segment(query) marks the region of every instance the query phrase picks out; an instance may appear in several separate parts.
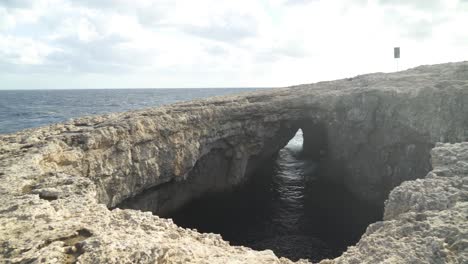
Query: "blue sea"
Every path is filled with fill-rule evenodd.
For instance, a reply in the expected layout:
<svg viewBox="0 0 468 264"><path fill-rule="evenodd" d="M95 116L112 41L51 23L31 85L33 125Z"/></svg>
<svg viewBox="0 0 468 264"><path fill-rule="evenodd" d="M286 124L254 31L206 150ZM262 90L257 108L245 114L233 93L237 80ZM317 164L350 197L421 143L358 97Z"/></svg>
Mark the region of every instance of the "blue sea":
<svg viewBox="0 0 468 264"><path fill-rule="evenodd" d="M214 96L232 94L254 90L259 88L201 88L199 89L191 88L189 89L105 89L73 90L0 90L0 134L11 133L27 128L37 127L65 121L76 117L114 112L121 112L129 110L158 106L177 102Z"/></svg>

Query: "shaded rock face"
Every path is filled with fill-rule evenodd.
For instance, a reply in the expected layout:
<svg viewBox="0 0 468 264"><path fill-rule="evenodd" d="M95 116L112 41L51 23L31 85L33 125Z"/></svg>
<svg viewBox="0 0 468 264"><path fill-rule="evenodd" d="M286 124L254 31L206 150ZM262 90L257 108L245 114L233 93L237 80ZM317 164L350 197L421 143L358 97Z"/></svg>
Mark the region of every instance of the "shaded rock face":
<svg viewBox="0 0 468 264"><path fill-rule="evenodd" d="M331 261L327 260L322 261L321 264L336 263L466 263L468 256L466 237L468 233L468 174L468 142L450 144L437 143L431 152L433 169L425 178L405 182L391 191L388 199L385 203L384 221L374 223L369 226L359 242L355 246L349 247L343 255Z"/></svg>
<svg viewBox="0 0 468 264"><path fill-rule="evenodd" d="M219 177L225 177L225 184L214 183L203 186L196 184L198 189L192 191L196 196L206 191L218 191L238 183L245 179L253 169L262 165L261 161L275 153L284 146L299 127L304 131L304 149L311 159L321 159L327 179L347 186L357 197L379 204L383 203L391 189L404 181L422 177L431 170L429 153L435 142L457 142L466 140L468 105L467 100L468 92L463 85L464 81L447 82L442 73L435 71L432 78L426 77L424 66L409 73L382 78L372 75L334 82L290 88L289 94L285 95L284 91L271 94L247 97L249 107L234 110L218 115L216 119L222 119L223 127L231 131L221 131L216 127L216 136L222 136L213 143L213 139L206 140L216 148L221 149L225 157L221 172L215 169L220 161L214 158L203 162L203 167ZM235 113L244 113L249 116L248 120L225 120ZM205 146L205 150L189 155L199 161L212 146ZM210 173L198 169L183 176L202 174L209 178ZM457 67L457 74L461 74L467 65ZM418 73L422 75L419 83L413 81ZM211 182L201 178L198 182ZM193 160L187 167L193 166ZM231 171L222 171L231 167Z"/></svg>
<svg viewBox="0 0 468 264"><path fill-rule="evenodd" d="M186 174L182 180L174 180L162 185L146 190L134 197L126 200L117 206L123 208L130 208L155 212L159 215L166 215L179 208L189 201L200 196L205 193L212 193L230 189L244 182L251 173L279 150L285 146L297 129L297 127L288 123L279 123L263 128L261 134L251 138L242 135L242 138L234 137L217 141L212 144L206 152L198 159L190 170ZM243 138L259 140L255 142L245 141Z"/></svg>
<svg viewBox="0 0 468 264"><path fill-rule="evenodd" d="M96 258L101 262L196 262L224 262L228 259L243 262L290 262L276 257L271 251L258 252L240 247L231 247L219 237L179 228L167 220L132 210L109 209L130 198L137 199L142 209L156 208L162 214L180 206L190 199L208 191L230 188L246 179L256 167L284 146L299 128L303 130L305 151L311 158L322 158L328 171L339 170L342 177L329 179L343 184L358 197L381 204L391 189L404 181L424 177L431 169L430 150L436 142L462 142L468 139L468 62L421 67L393 74L371 74L348 79L287 88L266 90L235 96L218 97L145 110L76 119L68 123L21 131L15 134L0 136L0 199L5 202L0 205L0 257L12 261L36 261L43 256L45 262L79 260L83 263L92 263ZM417 181L402 192L412 194L424 189L422 196L402 206L387 202L386 221L369 228L361 243L337 260L339 264L377 258L365 241L380 242L381 237L393 234L395 240L382 244L381 255L393 256L395 260L411 261L404 256L394 256L385 249L393 247L401 252L399 235L391 230L401 221L409 221L414 210L431 210L427 221L443 221L442 215L447 215L460 232L466 231L466 226L458 226L466 206L465 181L459 180L451 185L459 194L447 199L444 207L424 203L432 188L422 184L433 180L425 179L421 184ZM416 248L430 245L416 239L411 245ZM438 174L453 176L453 168ZM396 199L398 187L388 201ZM437 241L450 234L441 232ZM440 158L431 163L435 170ZM453 259L461 259L457 250ZM461 179L467 178L462 169Z"/></svg>

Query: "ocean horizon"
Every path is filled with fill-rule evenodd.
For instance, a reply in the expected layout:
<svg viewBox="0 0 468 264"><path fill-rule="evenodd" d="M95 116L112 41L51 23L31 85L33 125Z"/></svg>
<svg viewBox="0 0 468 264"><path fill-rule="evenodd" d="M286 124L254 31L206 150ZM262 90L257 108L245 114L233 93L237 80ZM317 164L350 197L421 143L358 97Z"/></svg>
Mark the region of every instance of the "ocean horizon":
<svg viewBox="0 0 468 264"><path fill-rule="evenodd" d="M0 134L13 133L24 129L38 127L62 122L83 116L104 114L115 112L123 112L138 109L159 106L178 102L230 94L252 91L263 88L242 87L234 88L211 88L121 88L73 89L30 89L0 90Z"/></svg>
<svg viewBox="0 0 468 264"><path fill-rule="evenodd" d="M278 87L259 86L257 87L253 86L235 87L229 87L224 87L125 87L119 88L121 87L98 88L5 88L0 88L0 92L3 91L49 91L51 90L56 91L85 90L168 90L175 89L173 90L192 89L261 89L280 88Z"/></svg>

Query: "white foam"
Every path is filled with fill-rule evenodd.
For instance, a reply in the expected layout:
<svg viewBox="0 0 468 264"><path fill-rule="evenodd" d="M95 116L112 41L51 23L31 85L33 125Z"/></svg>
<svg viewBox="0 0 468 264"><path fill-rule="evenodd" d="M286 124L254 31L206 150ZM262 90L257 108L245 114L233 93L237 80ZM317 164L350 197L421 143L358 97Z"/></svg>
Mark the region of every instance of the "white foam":
<svg viewBox="0 0 468 264"><path fill-rule="evenodd" d="M285 147L293 151L300 151L302 150L303 142L303 133L301 129L299 129L296 133L295 135L288 143Z"/></svg>

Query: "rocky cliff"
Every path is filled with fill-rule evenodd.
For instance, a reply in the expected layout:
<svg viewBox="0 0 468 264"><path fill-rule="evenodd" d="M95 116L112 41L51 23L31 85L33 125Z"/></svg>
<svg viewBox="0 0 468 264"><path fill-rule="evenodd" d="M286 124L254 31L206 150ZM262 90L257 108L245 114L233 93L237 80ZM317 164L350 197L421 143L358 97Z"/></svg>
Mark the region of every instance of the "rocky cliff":
<svg viewBox="0 0 468 264"><path fill-rule="evenodd" d="M279 259L270 251L257 252L244 247L232 247L218 235L204 234L178 227L169 220L136 210L109 209L133 199L141 210L153 210L163 215L205 192L231 188L249 177L251 172L285 145L300 127L304 134L304 150L311 159L321 158L330 181L343 184L360 198L379 204L387 198L384 221L371 225L358 244L332 262L341 263L413 263L441 262L463 263L466 259L468 146L464 143L434 145L438 142L451 143L468 141L468 62L419 67L394 74L373 74L335 81L277 89L270 89L234 96L218 97L137 111L76 119L66 123L0 136L0 260L8 262L64 262L95 263L151 262L172 263L194 262L289 263L288 259Z"/></svg>

